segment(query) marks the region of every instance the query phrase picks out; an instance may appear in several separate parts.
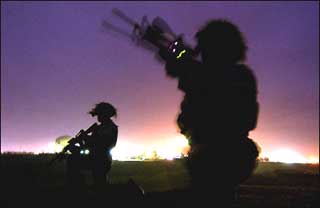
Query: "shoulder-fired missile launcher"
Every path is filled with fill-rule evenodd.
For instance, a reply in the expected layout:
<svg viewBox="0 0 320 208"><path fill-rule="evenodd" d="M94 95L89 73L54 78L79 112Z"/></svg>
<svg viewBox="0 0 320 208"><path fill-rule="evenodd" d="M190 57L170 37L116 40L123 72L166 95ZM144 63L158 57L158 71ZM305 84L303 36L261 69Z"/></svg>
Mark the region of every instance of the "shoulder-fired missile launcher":
<svg viewBox="0 0 320 208"><path fill-rule="evenodd" d="M147 16L143 16L140 24L127 16L123 12L118 9L113 9L112 13L132 27L132 31L131 34L125 31L106 20L102 20L102 26L107 29L112 30L116 32L131 38L138 46L142 46L149 49L158 51L160 50L161 57L166 60L167 59L176 59L191 58L197 56L198 54L197 50L192 49L188 44L184 43L182 34L176 35L170 27L161 17L155 17L151 23L148 22Z"/></svg>

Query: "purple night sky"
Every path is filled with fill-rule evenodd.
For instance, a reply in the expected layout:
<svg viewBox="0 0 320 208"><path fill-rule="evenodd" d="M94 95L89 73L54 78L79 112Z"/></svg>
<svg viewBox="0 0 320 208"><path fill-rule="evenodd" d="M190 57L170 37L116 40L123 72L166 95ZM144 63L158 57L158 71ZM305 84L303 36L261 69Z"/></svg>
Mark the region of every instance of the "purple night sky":
<svg viewBox="0 0 320 208"><path fill-rule="evenodd" d="M139 144L149 144L164 141L178 135L175 121L182 95L178 90L176 80L166 77L163 65L157 61L152 53L136 46L128 39L114 32L104 30L101 25L102 19L107 19L125 30L131 31L128 26L111 13L112 8L119 8L136 20L141 20L142 15L147 15L150 21L157 16L162 16L177 33L184 33L187 42L195 46L193 36L199 27L212 18L226 18L238 25L248 41L249 50L247 62L257 75L259 91L258 97L261 108L257 129L250 133L252 137L261 147L264 152L284 147L295 150L304 155L319 155L319 18L319 3L315 2L116 2L1 2L1 151L36 151L62 135L74 135L81 129L86 128L96 120L87 114L96 102L105 101L112 103L118 110L118 117L115 121L119 126L119 140L127 141Z"/></svg>

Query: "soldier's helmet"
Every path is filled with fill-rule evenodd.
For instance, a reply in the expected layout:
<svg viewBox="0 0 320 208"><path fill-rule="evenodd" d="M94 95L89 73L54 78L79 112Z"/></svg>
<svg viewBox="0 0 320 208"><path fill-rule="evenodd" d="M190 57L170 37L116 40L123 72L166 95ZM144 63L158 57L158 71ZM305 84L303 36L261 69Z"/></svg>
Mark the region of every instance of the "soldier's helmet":
<svg viewBox="0 0 320 208"><path fill-rule="evenodd" d="M228 62L235 63L239 61L245 61L247 48L246 41L238 27L234 24L224 19L217 19L210 21L196 33L196 37L198 44L195 50L199 51L206 60L220 60Z"/></svg>
<svg viewBox="0 0 320 208"><path fill-rule="evenodd" d="M117 110L109 103L103 102L99 102L101 103L96 104L94 108L88 113L92 115L90 116L96 116L96 115L112 117L117 115Z"/></svg>

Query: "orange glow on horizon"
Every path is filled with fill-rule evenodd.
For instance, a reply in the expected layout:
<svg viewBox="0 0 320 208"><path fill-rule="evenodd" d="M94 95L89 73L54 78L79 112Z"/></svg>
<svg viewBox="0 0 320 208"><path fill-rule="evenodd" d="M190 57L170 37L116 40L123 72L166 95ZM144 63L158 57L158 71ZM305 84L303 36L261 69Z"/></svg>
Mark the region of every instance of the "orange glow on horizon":
<svg viewBox="0 0 320 208"><path fill-rule="evenodd" d="M175 158L180 158L183 156L187 156L189 149L188 141L185 137L181 136L177 136L170 139L164 140L156 144L148 145L144 145L132 143L126 141L120 140L114 149L110 150L114 160L134 160L157 159L164 159L171 160ZM59 152L68 144L67 140L62 142L56 143L49 143L47 147L41 152L46 152L50 153ZM39 151L34 153L40 153Z"/></svg>
<svg viewBox="0 0 320 208"><path fill-rule="evenodd" d="M127 160L136 159L140 160L151 159L164 159L171 160L175 158L179 158L183 156L186 156L189 149L188 141L182 136L178 136L180 137L175 137L171 139L166 140L160 143L151 145L138 145L126 142L120 142L111 152L115 160Z"/></svg>
<svg viewBox="0 0 320 208"><path fill-rule="evenodd" d="M286 148L281 148L268 153L264 153L263 151L260 155L260 158L268 158L270 162L274 162L291 163L303 163L318 164L319 162L319 157L314 156L310 156L306 157L299 153L293 150Z"/></svg>
<svg viewBox="0 0 320 208"><path fill-rule="evenodd" d="M139 143L128 142L131 140L119 139L116 147L112 150L113 160L141 160L160 159L164 159L171 160L175 158L180 158L187 155L190 148L188 144L188 140L183 136L178 134L177 136L173 135L169 137L164 137L168 139L159 140L155 143ZM265 151L262 145L258 142L256 143L262 148L259 158L268 158L268 161L272 162L293 163L300 163L319 164L319 157L317 153L303 154L293 148L282 148L276 149L269 151ZM36 154L43 153L53 153L60 152L67 143L67 141L63 141L59 143L50 142L46 145L44 145L38 150L32 151Z"/></svg>

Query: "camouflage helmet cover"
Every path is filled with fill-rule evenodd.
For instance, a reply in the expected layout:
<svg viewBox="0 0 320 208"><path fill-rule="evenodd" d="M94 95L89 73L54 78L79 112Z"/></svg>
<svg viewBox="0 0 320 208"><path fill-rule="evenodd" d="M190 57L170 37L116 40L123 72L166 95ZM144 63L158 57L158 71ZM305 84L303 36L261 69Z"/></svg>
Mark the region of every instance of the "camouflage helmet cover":
<svg viewBox="0 0 320 208"><path fill-rule="evenodd" d="M103 102L99 102L101 103L96 104L94 108L88 113L92 115L91 116L101 115L105 116L112 117L117 115L116 109L109 103Z"/></svg>

